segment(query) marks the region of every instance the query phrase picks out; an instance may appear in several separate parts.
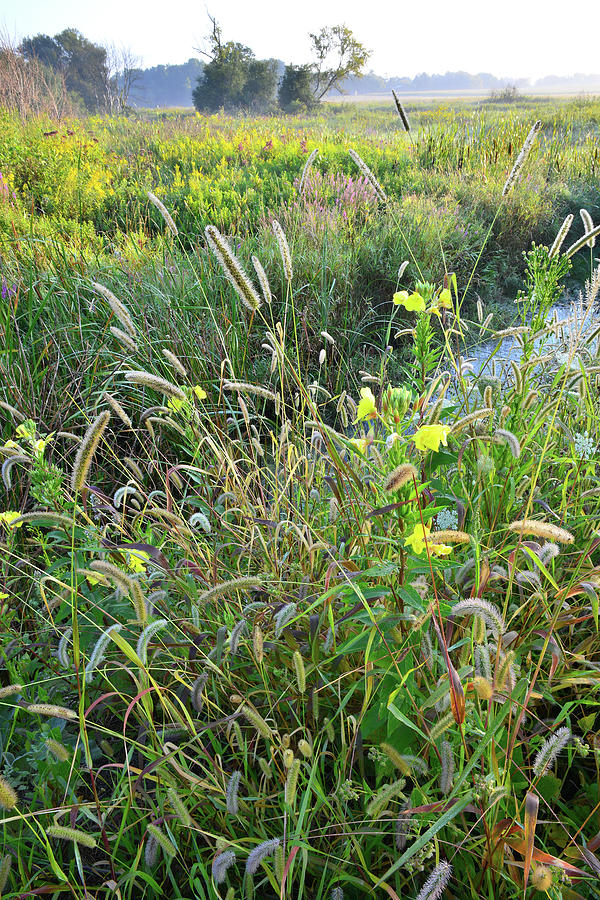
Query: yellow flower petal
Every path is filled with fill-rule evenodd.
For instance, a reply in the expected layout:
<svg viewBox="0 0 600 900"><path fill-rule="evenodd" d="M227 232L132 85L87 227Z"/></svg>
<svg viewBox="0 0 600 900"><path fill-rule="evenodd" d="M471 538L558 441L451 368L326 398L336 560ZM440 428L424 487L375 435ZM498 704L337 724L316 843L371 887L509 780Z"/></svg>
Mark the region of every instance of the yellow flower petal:
<svg viewBox="0 0 600 900"><path fill-rule="evenodd" d="M450 290L446 288L442 290L437 300L437 305L441 308L452 309L452 299Z"/></svg>
<svg viewBox="0 0 600 900"><path fill-rule="evenodd" d="M16 511L6 511L1 513L0 514L0 524L4 524L9 528L18 528L22 526L22 522L14 522L21 517L21 513Z"/></svg>
<svg viewBox="0 0 600 900"><path fill-rule="evenodd" d="M375 398L370 388L366 387L360 390L361 399L358 405L355 423L366 418L374 418L377 414Z"/></svg>
<svg viewBox="0 0 600 900"><path fill-rule="evenodd" d="M404 306L407 311L413 311L420 312L425 310L426 306L425 300L423 298L419 293L415 292L409 295L407 291L402 291L394 294L393 299L393 304Z"/></svg>
<svg viewBox="0 0 600 900"><path fill-rule="evenodd" d="M429 449L438 451L440 444L447 446L447 437L451 430L450 426L442 425L427 425L420 427L410 440L413 440L417 449L424 452Z"/></svg>
<svg viewBox="0 0 600 900"><path fill-rule="evenodd" d="M197 385L193 386L193 390L198 400L203 400L207 398L207 394L201 386Z"/></svg>
<svg viewBox="0 0 600 900"><path fill-rule="evenodd" d="M421 555L426 549L426 541L432 530L427 525L423 526L420 522L413 528L413 533L405 539L405 545L410 546L413 552L417 555ZM452 547L447 545L430 543L428 544L430 556L442 556L447 555L452 552Z"/></svg>

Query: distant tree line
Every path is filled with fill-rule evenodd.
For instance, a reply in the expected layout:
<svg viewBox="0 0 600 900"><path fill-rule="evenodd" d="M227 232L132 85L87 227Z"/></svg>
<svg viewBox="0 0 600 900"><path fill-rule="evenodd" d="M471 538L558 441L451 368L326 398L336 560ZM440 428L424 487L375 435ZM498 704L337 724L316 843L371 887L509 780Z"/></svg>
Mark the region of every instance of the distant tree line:
<svg viewBox="0 0 600 900"><path fill-rule="evenodd" d="M370 54L345 25L324 28L310 36L311 60L301 64L287 64L277 59L258 60L250 47L238 42L224 40L217 21L209 16L212 28L204 49L199 52L205 59L192 58L180 65L162 65L143 70L130 51L96 44L71 27L53 36L41 34L25 38L18 48L0 38L0 105L18 109L23 115L43 111L57 117L69 112L120 112L130 106L147 107L194 106L203 113L216 111L264 113L281 109L287 112L310 110L333 92L369 94L457 91L490 91L492 96L509 99L507 92L529 87L527 80L502 79L488 73L447 72L443 74L420 73L413 78L382 78L373 72L363 73ZM548 76L535 83L538 88L592 89L600 87L600 76L577 75L570 79Z"/></svg>

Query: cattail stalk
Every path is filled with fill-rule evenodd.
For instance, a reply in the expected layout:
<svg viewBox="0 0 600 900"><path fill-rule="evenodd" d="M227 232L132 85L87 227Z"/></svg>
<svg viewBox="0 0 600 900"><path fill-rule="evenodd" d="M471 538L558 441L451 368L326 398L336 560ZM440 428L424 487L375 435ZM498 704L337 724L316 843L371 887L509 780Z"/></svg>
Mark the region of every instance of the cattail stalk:
<svg viewBox="0 0 600 900"><path fill-rule="evenodd" d="M396 108L399 116L402 122L404 129L407 133L411 130L409 121L408 117L400 100L394 89L392 89L392 93L395 103Z"/></svg>

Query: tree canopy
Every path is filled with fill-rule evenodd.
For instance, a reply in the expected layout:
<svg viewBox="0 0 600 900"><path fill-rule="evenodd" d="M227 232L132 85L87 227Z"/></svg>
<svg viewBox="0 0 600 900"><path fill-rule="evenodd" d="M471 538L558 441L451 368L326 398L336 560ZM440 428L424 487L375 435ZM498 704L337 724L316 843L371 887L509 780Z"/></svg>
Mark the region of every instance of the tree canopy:
<svg viewBox="0 0 600 900"><path fill-rule="evenodd" d="M42 34L26 39L21 44L21 52L27 60L35 59L64 76L67 89L80 97L88 111L104 110L108 105L110 76L107 61L107 52L105 48L91 42L75 29L68 28L53 37Z"/></svg>
<svg viewBox="0 0 600 900"><path fill-rule="evenodd" d="M246 109L265 110L274 102L277 80L277 64L275 60L257 60L249 47L234 41L223 42L221 30L215 19L211 18L213 29L209 40L210 50L203 53L210 59L204 66L192 95L194 106L200 111L214 112L221 108L228 110Z"/></svg>

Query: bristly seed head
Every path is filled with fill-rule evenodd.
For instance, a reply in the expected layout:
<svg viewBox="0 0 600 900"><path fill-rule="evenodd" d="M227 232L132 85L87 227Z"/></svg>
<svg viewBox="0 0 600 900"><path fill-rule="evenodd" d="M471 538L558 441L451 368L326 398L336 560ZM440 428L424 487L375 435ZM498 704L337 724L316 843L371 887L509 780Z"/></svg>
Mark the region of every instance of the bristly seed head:
<svg viewBox="0 0 600 900"><path fill-rule="evenodd" d="M216 227L210 225L205 228L206 240L218 261L226 277L243 303L252 313L259 309L261 302L257 292L226 240Z"/></svg>

